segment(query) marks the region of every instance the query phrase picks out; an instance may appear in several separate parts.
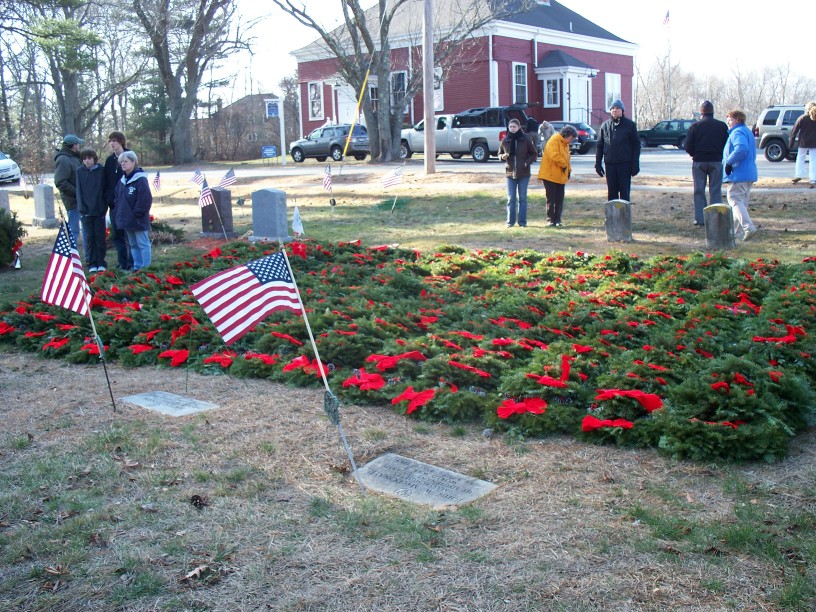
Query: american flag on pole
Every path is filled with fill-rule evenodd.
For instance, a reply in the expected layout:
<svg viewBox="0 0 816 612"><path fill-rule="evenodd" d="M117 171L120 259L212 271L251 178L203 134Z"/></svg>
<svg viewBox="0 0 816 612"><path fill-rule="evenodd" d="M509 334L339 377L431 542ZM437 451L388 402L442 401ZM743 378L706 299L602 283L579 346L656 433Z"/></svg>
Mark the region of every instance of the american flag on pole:
<svg viewBox="0 0 816 612"><path fill-rule="evenodd" d="M225 175L221 180L218 186L221 188L227 187L236 183L236 176L232 167Z"/></svg>
<svg viewBox="0 0 816 612"><path fill-rule="evenodd" d="M214 205L214 199L211 191L205 179L203 182L199 200L199 204L200 208L210 205Z"/></svg>
<svg viewBox="0 0 816 612"><path fill-rule="evenodd" d="M332 182L331 165L327 165L324 172L323 185L324 190L328 191L332 191Z"/></svg>
<svg viewBox="0 0 816 612"><path fill-rule="evenodd" d="M41 300L45 303L63 307L83 315L89 314L90 292L75 243L66 222L62 222L46 271L42 287Z"/></svg>
<svg viewBox="0 0 816 612"><path fill-rule="evenodd" d="M228 345L238 340L269 314L278 310L289 310L302 315L302 306L283 254L278 253L223 271L193 285L191 291Z"/></svg>
<svg viewBox="0 0 816 612"><path fill-rule="evenodd" d="M200 186L205 182L205 178L203 174L200 170L201 169L196 169L196 170L193 175L191 181Z"/></svg>
<svg viewBox="0 0 816 612"><path fill-rule="evenodd" d="M160 173L161 172L157 171L152 183L153 187L157 193L158 191L159 193L161 186Z"/></svg>
<svg viewBox="0 0 816 612"><path fill-rule="evenodd" d="M382 186L386 188L397 185L402 183L403 179L403 166L400 166L385 175L382 180Z"/></svg>
<svg viewBox="0 0 816 612"><path fill-rule="evenodd" d="M670 22L670 13L668 9L664 18L663 23L664 26L668 26Z"/></svg>

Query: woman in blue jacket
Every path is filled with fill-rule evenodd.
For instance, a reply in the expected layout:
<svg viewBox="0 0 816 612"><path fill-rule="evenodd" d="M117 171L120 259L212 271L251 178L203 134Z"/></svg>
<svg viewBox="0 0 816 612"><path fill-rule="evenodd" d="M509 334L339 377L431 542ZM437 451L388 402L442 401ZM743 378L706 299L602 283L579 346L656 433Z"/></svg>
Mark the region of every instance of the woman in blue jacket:
<svg viewBox="0 0 816 612"><path fill-rule="evenodd" d="M151 262L151 245L149 237L150 223L150 209L152 205L152 195L147 176L143 169L137 166L138 162L137 155L133 151L127 150L120 154L118 161L124 173L115 188L115 205L114 210L116 225L118 229L125 231L132 252L134 270L138 270L149 266Z"/></svg>
<svg viewBox="0 0 816 612"><path fill-rule="evenodd" d="M754 136L750 130L745 124L746 114L740 110L732 110L727 114L726 121L729 128L729 134L723 153L723 180L727 185L727 198L732 210L734 233L735 237L744 241L749 240L758 230L751 220L748 210L748 206L751 188L758 177L756 162L756 152Z"/></svg>

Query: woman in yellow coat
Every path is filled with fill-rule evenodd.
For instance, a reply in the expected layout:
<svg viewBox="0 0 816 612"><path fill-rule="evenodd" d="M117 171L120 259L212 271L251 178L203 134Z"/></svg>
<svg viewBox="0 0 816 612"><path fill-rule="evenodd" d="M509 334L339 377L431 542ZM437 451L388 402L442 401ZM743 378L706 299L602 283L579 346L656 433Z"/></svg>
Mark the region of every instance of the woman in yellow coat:
<svg viewBox="0 0 816 612"><path fill-rule="evenodd" d="M565 193L565 186L570 177L571 172L570 153L570 144L577 136L577 131L572 125L566 125L560 132L553 135L548 141L544 149L538 174L538 178L542 180L544 184L547 202L547 226L552 227L561 227L561 216Z"/></svg>

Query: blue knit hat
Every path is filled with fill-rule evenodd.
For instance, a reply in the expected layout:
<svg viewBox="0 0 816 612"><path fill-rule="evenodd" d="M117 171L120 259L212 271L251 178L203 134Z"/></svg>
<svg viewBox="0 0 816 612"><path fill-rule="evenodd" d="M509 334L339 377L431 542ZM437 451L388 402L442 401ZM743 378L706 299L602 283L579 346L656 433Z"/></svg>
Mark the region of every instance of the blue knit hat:
<svg viewBox="0 0 816 612"><path fill-rule="evenodd" d="M610 105L609 110L610 110L614 108L618 108L625 112L625 107L622 101L620 100L614 100Z"/></svg>

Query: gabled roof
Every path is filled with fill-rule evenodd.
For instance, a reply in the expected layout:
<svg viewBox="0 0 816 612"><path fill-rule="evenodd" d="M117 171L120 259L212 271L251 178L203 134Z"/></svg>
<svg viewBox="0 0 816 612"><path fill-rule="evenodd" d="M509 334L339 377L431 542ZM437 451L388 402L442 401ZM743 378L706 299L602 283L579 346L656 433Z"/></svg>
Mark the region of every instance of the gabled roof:
<svg viewBox="0 0 816 612"><path fill-rule="evenodd" d="M584 68L590 70L594 69L590 65L562 51L554 50L545 54L537 64L536 68L552 68L571 67Z"/></svg>
<svg viewBox="0 0 816 612"><path fill-rule="evenodd" d="M550 0L549 5L540 5L530 10L502 19L502 21L562 32L569 33L618 42L628 42L604 29L572 10L554 0ZM509 0L506 5L518 5L520 0Z"/></svg>

